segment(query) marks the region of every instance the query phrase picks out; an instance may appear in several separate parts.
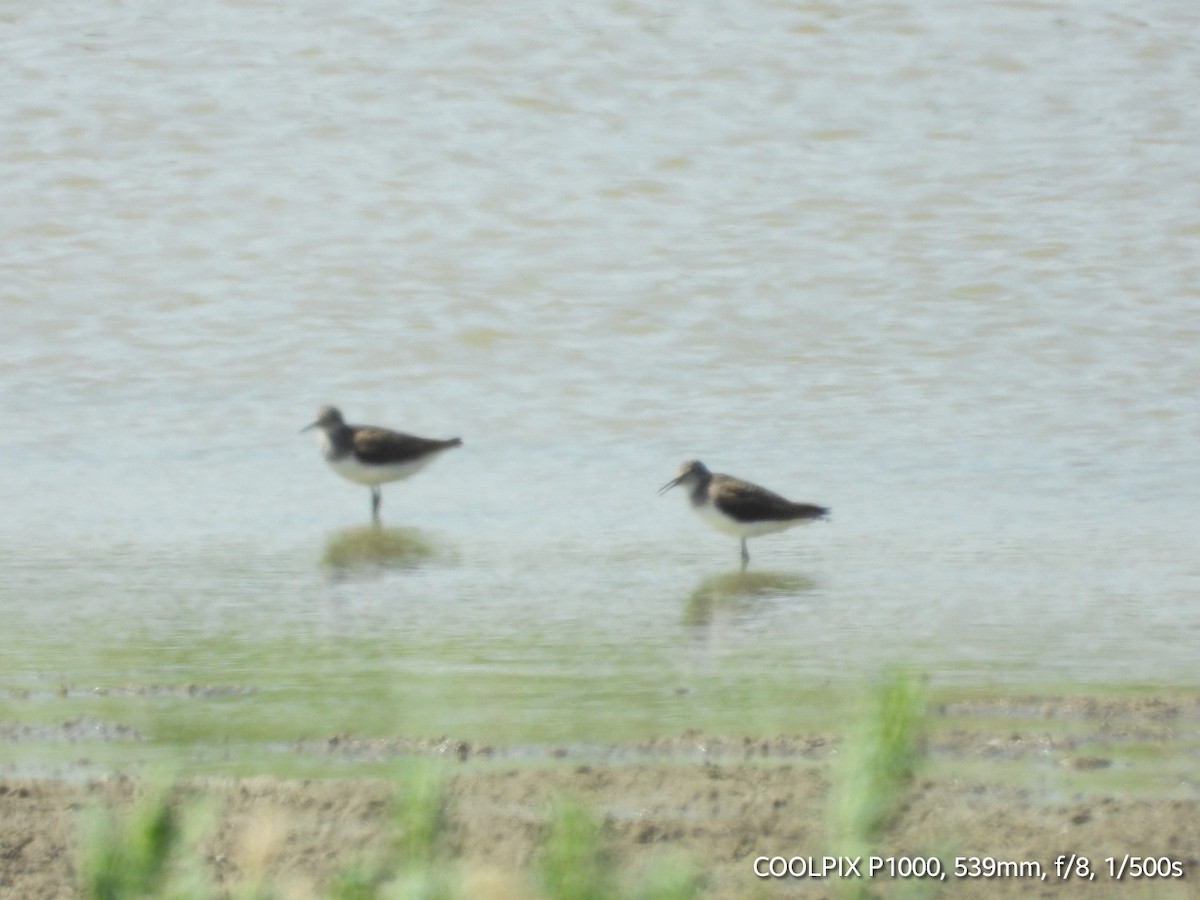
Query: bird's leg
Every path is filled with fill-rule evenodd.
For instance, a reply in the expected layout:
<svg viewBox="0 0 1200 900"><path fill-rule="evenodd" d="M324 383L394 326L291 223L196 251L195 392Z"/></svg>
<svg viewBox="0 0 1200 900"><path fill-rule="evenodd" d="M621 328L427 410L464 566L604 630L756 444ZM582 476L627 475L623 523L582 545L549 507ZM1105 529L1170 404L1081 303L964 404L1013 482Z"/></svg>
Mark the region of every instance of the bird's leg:
<svg viewBox="0 0 1200 900"><path fill-rule="evenodd" d="M372 516L374 524L380 525L380 517L379 512L381 504L381 491L378 485L371 486L372 502Z"/></svg>
<svg viewBox="0 0 1200 900"><path fill-rule="evenodd" d="M741 549L742 571L745 571L748 565L750 557L744 536L741 540Z"/></svg>

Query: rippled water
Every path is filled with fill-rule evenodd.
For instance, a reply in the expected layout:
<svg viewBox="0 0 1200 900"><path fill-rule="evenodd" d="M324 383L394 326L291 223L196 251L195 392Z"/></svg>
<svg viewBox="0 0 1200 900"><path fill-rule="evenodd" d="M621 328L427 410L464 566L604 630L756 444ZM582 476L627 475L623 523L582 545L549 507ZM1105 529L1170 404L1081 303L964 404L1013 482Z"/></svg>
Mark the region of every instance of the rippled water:
<svg viewBox="0 0 1200 900"><path fill-rule="evenodd" d="M703 725L745 730L787 722L797 697L907 660L942 684L1195 684L1200 620L1200 117L1200 9L1185 0L1124 4L901 2L708 5L201 2L25 5L0 15L5 134L0 144L0 401L7 426L0 438L0 642L9 720L60 714L40 700L101 685L237 684L256 690L199 713L161 700L102 709L153 732L262 722L260 737L351 730L592 736ZM369 494L329 473L300 429L328 401L352 419L466 441L415 480L384 488L384 518L398 544L361 560ZM692 518L681 496L654 492L689 457L834 510L832 523L753 541L750 577L737 577L737 544Z"/></svg>

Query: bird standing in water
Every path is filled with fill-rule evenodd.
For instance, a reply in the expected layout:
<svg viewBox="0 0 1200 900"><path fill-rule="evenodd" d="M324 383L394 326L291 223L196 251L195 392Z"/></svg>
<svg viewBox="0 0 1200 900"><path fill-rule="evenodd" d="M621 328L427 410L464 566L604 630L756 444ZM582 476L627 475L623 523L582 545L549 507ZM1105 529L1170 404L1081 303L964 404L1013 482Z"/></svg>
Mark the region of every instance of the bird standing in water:
<svg viewBox="0 0 1200 900"><path fill-rule="evenodd" d="M423 438L379 427L347 424L337 407L325 406L319 410L317 419L300 432L320 428L317 441L326 461L335 472L350 481L370 487L372 499L372 519L377 525L380 521L381 484L411 477L445 451L461 445L462 441L457 437L445 440Z"/></svg>
<svg viewBox="0 0 1200 900"><path fill-rule="evenodd" d="M660 489L660 496L677 485L687 488L692 508L701 518L719 530L740 538L741 546L742 570L746 568L750 559L746 542L747 538L779 532L798 525L824 518L829 514L828 508L814 504L793 502L762 487L725 474L713 473L699 460L691 460L682 464L678 476Z"/></svg>

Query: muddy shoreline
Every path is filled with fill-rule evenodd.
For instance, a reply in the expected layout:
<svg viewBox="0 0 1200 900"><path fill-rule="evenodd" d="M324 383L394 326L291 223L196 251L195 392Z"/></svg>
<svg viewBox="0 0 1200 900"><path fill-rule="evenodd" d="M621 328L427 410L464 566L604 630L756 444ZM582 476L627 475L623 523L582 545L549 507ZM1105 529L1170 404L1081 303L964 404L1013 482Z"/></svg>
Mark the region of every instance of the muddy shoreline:
<svg viewBox="0 0 1200 900"><path fill-rule="evenodd" d="M1199 695L1163 698L1035 698L947 704L931 709L924 759L892 827L870 852L883 856L938 856L948 879L927 884L932 896L1191 897L1200 894L1200 780L1194 777L1200 734ZM291 751L360 760L430 758L445 760L444 859L467 879L471 897L531 897L530 871L554 801L573 796L595 813L616 865L628 872L668 857L689 859L703 872L706 897L837 896L837 878L758 879L753 870L756 856L819 857L844 853L830 833L829 795L843 741L841 735L725 736L691 732L637 743L516 748L479 745L466 741L339 736L296 744ZM292 897L317 897L335 874L370 852L385 852L391 782L368 779L289 780L266 776L240 779L184 779L184 795L205 798L214 814L203 857L223 891L266 874ZM79 821L85 810L97 803L126 810L147 786L137 779L118 776L87 781L12 779L0 781L0 897L76 897ZM1129 855L1176 861L1183 877L1114 880L1105 859ZM999 877L953 877L953 861L959 856L1038 865L1044 879L1010 869ZM1087 856L1094 880L1056 878L1056 858ZM912 888L912 880L879 876L868 883L877 896L894 896Z"/></svg>

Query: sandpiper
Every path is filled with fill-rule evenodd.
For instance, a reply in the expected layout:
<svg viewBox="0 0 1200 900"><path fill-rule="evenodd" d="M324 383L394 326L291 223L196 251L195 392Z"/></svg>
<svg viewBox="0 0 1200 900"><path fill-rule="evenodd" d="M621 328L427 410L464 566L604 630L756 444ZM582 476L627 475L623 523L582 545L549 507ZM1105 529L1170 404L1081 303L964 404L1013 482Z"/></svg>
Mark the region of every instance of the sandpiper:
<svg viewBox="0 0 1200 900"><path fill-rule="evenodd" d="M659 495L680 484L688 489L692 507L699 516L717 529L741 539L742 569L747 568L749 557L746 538L779 532L795 526L826 517L830 510L819 505L793 502L760 486L726 475L712 472L699 460L691 460L682 464L678 476L660 489Z"/></svg>
<svg viewBox="0 0 1200 900"><path fill-rule="evenodd" d="M379 427L346 424L340 411L331 405L319 409L317 420L300 430L319 429L318 444L329 466L337 473L350 481L370 487L372 498L372 518L377 524L380 520L381 484L407 478L417 473L443 452L461 445L462 441L457 437L445 440L423 438Z"/></svg>

